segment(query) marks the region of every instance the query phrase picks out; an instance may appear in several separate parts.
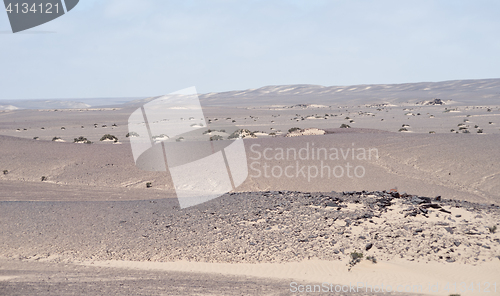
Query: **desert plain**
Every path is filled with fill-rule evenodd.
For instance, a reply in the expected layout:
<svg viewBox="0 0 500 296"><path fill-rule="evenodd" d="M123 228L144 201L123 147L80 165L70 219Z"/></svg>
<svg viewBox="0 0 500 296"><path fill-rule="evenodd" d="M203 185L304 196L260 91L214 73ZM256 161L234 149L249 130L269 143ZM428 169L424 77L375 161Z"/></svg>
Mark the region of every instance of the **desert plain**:
<svg viewBox="0 0 500 296"><path fill-rule="evenodd" d="M206 122L203 136L216 139L240 138L244 141L249 176L236 189L208 202L187 208L180 208L169 171L145 171L135 166L130 143L133 134L128 127L129 116L138 108L156 98L142 98L118 104L113 102L91 105L82 100L59 102L55 100L17 106L15 101L0 103L0 295L17 295L309 295L497 295L500 290L500 237L498 228L500 215L500 79L486 79L388 85L324 86L306 85L269 86L258 89L199 95Z"/></svg>

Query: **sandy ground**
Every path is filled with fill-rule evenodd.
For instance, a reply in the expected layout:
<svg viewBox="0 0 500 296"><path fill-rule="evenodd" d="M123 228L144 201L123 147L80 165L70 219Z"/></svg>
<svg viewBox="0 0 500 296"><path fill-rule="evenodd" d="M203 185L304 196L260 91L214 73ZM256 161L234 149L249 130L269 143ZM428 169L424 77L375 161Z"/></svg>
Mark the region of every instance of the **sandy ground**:
<svg viewBox="0 0 500 296"><path fill-rule="evenodd" d="M499 226L500 174L497 164L500 159L500 104L496 95L498 80L351 87L275 86L261 89L201 96L208 128L220 130L234 128L247 129L256 137L244 139L250 177L235 191L252 192L226 196L198 206L180 211L169 172L144 172L135 167L127 133L127 117L145 101L106 108L89 108L0 111L0 295L86 294L91 295L285 295L304 294L292 291L291 281L305 289L324 282L336 285L382 285L414 289L400 294L469 295L494 295L500 269L498 232L490 232L488 227ZM394 198L360 192L391 190L409 196ZM443 198L439 208L429 208L418 197L434 199L436 195ZM363 252L365 259L348 269L353 251ZM105 133L117 136L119 144L99 140ZM87 138L94 144L72 143L79 136ZM436 97L442 98L444 105L426 105ZM293 127L303 130L292 137L285 137ZM375 293L356 293L352 291L333 295L371 295ZM378 258L376 265L365 258L369 254ZM287 157L287 149L293 149L299 156ZM342 195L341 191L357 191L354 195ZM376 151L377 157L367 155L368 151ZM343 176L333 175L343 169ZM327 201L327 197L344 199ZM63 141L51 141L57 136ZM224 137L227 133L213 132Z"/></svg>

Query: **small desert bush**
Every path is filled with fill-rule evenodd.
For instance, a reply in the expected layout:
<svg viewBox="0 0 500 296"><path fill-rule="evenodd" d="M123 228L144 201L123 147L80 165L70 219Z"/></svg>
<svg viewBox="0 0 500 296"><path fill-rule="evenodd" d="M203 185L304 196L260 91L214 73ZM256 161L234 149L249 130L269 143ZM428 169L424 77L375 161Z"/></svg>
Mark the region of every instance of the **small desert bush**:
<svg viewBox="0 0 500 296"><path fill-rule="evenodd" d="M114 142L118 142L118 138L115 136L110 134L106 134L102 136L100 140L100 141L109 140L113 140Z"/></svg>
<svg viewBox="0 0 500 296"><path fill-rule="evenodd" d="M407 131L409 130L405 128L401 128L400 127L399 132Z"/></svg>
<svg viewBox="0 0 500 296"><path fill-rule="evenodd" d="M47 180L47 177L46 176L42 176L41 179L42 182Z"/></svg>
<svg viewBox="0 0 500 296"><path fill-rule="evenodd" d="M224 140L223 139L223 137L219 135L215 135L211 137L210 136L210 141Z"/></svg>
<svg viewBox="0 0 500 296"><path fill-rule="evenodd" d="M240 129L233 132L229 137L228 135L228 139L235 139L249 137L256 137L254 133L247 129ZM245 134L247 135L242 135Z"/></svg>
<svg viewBox="0 0 500 296"><path fill-rule="evenodd" d="M488 227L488 229L490 232L491 233L495 233L497 229L497 226L496 225Z"/></svg>
<svg viewBox="0 0 500 296"><path fill-rule="evenodd" d="M35 140L38 140L39 138L40 137L36 136L32 138Z"/></svg>
<svg viewBox="0 0 500 296"><path fill-rule="evenodd" d="M127 139L129 137L139 137L139 134L135 132L130 132L126 134Z"/></svg>
<svg viewBox="0 0 500 296"><path fill-rule="evenodd" d="M8 174L8 170L3 170L3 174L6 175Z"/></svg>
<svg viewBox="0 0 500 296"><path fill-rule="evenodd" d="M363 259L363 254L355 251L350 254L351 260L349 262L348 267L349 265L348 271L350 271L352 267L354 267L357 263L361 262L362 257Z"/></svg>
<svg viewBox="0 0 500 296"><path fill-rule="evenodd" d="M377 260L376 260L375 256L368 256L365 258L373 263L377 263Z"/></svg>
<svg viewBox="0 0 500 296"><path fill-rule="evenodd" d="M478 128L480 126L476 125L475 124L474 128Z"/></svg>
<svg viewBox="0 0 500 296"><path fill-rule="evenodd" d="M429 131L429 134L435 134L437 132L433 131Z"/></svg>
<svg viewBox="0 0 500 296"><path fill-rule="evenodd" d="M477 133L483 133L483 129L479 129L478 128Z"/></svg>
<svg viewBox="0 0 500 296"><path fill-rule="evenodd" d="M54 137L53 136L52 141L60 140L62 138L58 137Z"/></svg>
<svg viewBox="0 0 500 296"><path fill-rule="evenodd" d="M147 188L151 188L152 186L152 182L147 182L146 185Z"/></svg>
<svg viewBox="0 0 500 296"><path fill-rule="evenodd" d="M299 131L299 132L303 130L297 127L292 127L294 128L291 128L287 131L290 133L294 132L295 131Z"/></svg>
<svg viewBox="0 0 500 296"><path fill-rule="evenodd" d="M359 252L355 252L357 251L353 252L350 255L353 260L360 259L364 258L363 257L363 253Z"/></svg>
<svg viewBox="0 0 500 296"><path fill-rule="evenodd" d="M340 128L350 128L350 126L346 124L341 124Z"/></svg>
<svg viewBox="0 0 500 296"><path fill-rule="evenodd" d="M465 129L461 132L464 133L470 133L470 131L466 129Z"/></svg>
<svg viewBox="0 0 500 296"><path fill-rule="evenodd" d="M91 144L93 143L86 138L82 136L81 136L77 138L74 138L74 143L79 143L81 142L87 144Z"/></svg>
<svg viewBox="0 0 500 296"><path fill-rule="evenodd" d="M184 140L184 137L180 137L176 139L176 142L180 142Z"/></svg>

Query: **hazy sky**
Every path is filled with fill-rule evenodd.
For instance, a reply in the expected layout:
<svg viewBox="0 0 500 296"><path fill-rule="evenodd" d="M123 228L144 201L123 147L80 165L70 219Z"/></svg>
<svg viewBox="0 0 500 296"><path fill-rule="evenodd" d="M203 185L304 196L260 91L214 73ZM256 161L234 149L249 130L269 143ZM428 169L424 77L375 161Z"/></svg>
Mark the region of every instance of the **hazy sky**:
<svg viewBox="0 0 500 296"><path fill-rule="evenodd" d="M251 0L80 0L78 6L67 14L53 21L21 33L12 34L6 13L0 11L0 99L123 97L149 96L165 94L190 86L196 86L200 93L256 88L267 85L295 84L343 85L381 83L397 83L462 79L500 78L500 0L447 1L389 1Z"/></svg>

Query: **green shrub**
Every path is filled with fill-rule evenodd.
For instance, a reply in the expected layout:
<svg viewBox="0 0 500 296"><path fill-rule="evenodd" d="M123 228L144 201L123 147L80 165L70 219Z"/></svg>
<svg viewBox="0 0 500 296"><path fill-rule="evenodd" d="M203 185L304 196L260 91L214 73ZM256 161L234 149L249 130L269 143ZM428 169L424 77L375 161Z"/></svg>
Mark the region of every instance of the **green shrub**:
<svg viewBox="0 0 500 296"><path fill-rule="evenodd" d="M363 254L355 251L356 252L354 252L350 254L351 260L349 262L348 267L349 265L348 271L350 271L357 263L361 262L362 257L363 259Z"/></svg>
<svg viewBox="0 0 500 296"><path fill-rule="evenodd" d="M377 263L377 261L375 257L376 256L367 256L366 259L370 261L372 261L372 263Z"/></svg>
<svg viewBox="0 0 500 296"><path fill-rule="evenodd" d="M355 260L359 258L360 259L364 258L363 257L363 254L360 252L355 252L357 251L353 252L350 255L353 260Z"/></svg>

